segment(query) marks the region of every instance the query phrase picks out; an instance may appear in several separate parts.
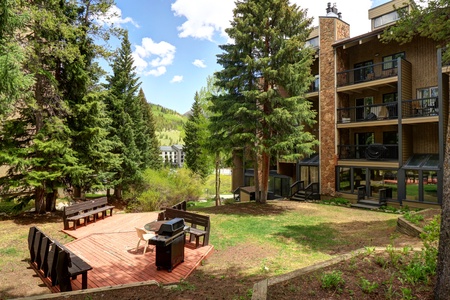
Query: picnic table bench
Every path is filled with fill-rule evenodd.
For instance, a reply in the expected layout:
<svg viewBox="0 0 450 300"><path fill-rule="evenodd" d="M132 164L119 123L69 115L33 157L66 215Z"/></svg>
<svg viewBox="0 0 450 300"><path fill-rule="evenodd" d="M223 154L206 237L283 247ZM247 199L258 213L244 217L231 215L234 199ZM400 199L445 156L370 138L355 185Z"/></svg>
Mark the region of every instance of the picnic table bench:
<svg viewBox="0 0 450 300"><path fill-rule="evenodd" d="M114 206L108 205L107 197L100 197L102 198L90 199L83 202L64 207L63 215L64 229L66 230L70 228L69 223L72 222L73 224L73 229L76 230L77 226L81 224L82 219L86 226L91 219L92 216L94 222L96 222L100 213L103 220L107 215L108 210L111 217Z"/></svg>
<svg viewBox="0 0 450 300"><path fill-rule="evenodd" d="M52 286L58 285L61 292L70 291L72 290L71 279L76 279L78 275L82 275L82 289L87 289L88 271L92 269L90 265L57 241L48 237L39 229L36 226L30 227L28 238L28 246L30 253L30 263L38 272L41 271L44 278L50 277Z"/></svg>
<svg viewBox="0 0 450 300"><path fill-rule="evenodd" d="M186 233L190 234L190 241L191 243L195 237L196 245L196 249L199 245L200 237L203 237L203 241L202 245L204 246L209 244L210 226L210 217L205 215L198 214L180 210L170 208L166 208L164 212L158 218L162 220L167 220L175 218L183 218L186 224L186 225L190 226ZM202 229L196 227L201 225Z"/></svg>

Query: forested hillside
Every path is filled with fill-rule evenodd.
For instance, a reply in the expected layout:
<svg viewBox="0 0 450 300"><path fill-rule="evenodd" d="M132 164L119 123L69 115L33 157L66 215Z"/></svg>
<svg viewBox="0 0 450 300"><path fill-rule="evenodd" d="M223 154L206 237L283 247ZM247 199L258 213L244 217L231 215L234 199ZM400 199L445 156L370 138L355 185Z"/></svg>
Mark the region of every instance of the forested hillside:
<svg viewBox="0 0 450 300"><path fill-rule="evenodd" d="M183 126L187 119L188 118L173 110L155 104L151 104L151 106L156 126L156 135L159 141L161 146L170 146L176 144L184 144L183 140L184 134Z"/></svg>

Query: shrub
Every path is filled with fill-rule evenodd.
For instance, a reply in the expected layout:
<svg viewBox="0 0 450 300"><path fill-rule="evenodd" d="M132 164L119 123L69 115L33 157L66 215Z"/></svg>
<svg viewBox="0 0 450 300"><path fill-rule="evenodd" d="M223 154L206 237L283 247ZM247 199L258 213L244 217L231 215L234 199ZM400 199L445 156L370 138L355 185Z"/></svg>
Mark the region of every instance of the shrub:
<svg viewBox="0 0 450 300"><path fill-rule="evenodd" d="M143 177L143 191L136 196L136 199L128 204L128 209L132 211L153 211L158 210L164 206L170 206L175 204L184 200L189 201L199 200L198 199L201 193L201 186L199 178L192 176L188 170L183 168L174 170L166 168L160 170L153 170L149 169L144 172Z"/></svg>
<svg viewBox="0 0 450 300"><path fill-rule="evenodd" d="M368 280L364 278L361 278L360 281L360 286L363 292L369 294L374 292L379 286L380 285L376 282L371 282Z"/></svg>
<svg viewBox="0 0 450 300"><path fill-rule="evenodd" d="M321 277L322 288L329 289L333 288L337 288L341 285L345 284L345 280L342 277L342 272L340 271L333 271L329 273L324 273Z"/></svg>
<svg viewBox="0 0 450 300"><path fill-rule="evenodd" d="M418 225L420 221L423 221L424 219L423 215L408 211L403 216L405 219L414 224Z"/></svg>

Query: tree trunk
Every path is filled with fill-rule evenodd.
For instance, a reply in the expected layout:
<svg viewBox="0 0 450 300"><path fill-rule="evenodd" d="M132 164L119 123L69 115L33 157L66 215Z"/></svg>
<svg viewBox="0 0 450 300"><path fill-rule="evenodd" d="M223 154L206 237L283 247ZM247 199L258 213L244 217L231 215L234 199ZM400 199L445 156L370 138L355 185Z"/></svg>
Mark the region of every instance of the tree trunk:
<svg viewBox="0 0 450 300"><path fill-rule="evenodd" d="M58 191L55 189L53 189L52 192L46 194L46 210L47 212L51 212L56 211L56 200L58 196Z"/></svg>
<svg viewBox="0 0 450 300"><path fill-rule="evenodd" d="M434 292L435 299L440 300L448 299L450 292L450 207L449 203L450 195L450 155L449 151L450 141L450 131L447 131L445 157L444 155L443 178L443 191L442 206L441 221L438 254L437 277L436 286Z"/></svg>
<svg viewBox="0 0 450 300"><path fill-rule="evenodd" d="M216 188L216 197L215 202L216 206L220 206L221 205L220 198L220 153L218 152L216 152L215 166L216 176L216 180L215 184Z"/></svg>
<svg viewBox="0 0 450 300"><path fill-rule="evenodd" d="M258 203L260 203L260 175L259 166L260 156L256 153L255 152L254 165L254 175L255 193L255 201Z"/></svg>
<svg viewBox="0 0 450 300"><path fill-rule="evenodd" d="M114 187L114 196L115 200L121 200L122 198L122 185L120 184Z"/></svg>
<svg viewBox="0 0 450 300"><path fill-rule="evenodd" d="M262 154L261 163L261 197L260 202L263 204L267 203L268 188L269 182L270 162L270 157L267 153L263 152Z"/></svg>
<svg viewBox="0 0 450 300"><path fill-rule="evenodd" d="M38 214L45 214L46 210L45 203L45 185L44 183L44 187L39 187L35 188L35 212Z"/></svg>
<svg viewBox="0 0 450 300"><path fill-rule="evenodd" d="M81 198L81 187L78 186L74 186L73 191L73 197L76 198Z"/></svg>

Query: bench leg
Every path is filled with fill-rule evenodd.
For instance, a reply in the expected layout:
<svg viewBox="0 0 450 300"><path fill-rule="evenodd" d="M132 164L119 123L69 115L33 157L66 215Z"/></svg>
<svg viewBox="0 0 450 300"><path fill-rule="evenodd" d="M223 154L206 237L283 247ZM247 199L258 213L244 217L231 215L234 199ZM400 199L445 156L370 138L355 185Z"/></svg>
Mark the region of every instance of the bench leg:
<svg viewBox="0 0 450 300"><path fill-rule="evenodd" d="M88 277L87 272L83 272L85 273L82 273L82 289L87 289L87 287Z"/></svg>

